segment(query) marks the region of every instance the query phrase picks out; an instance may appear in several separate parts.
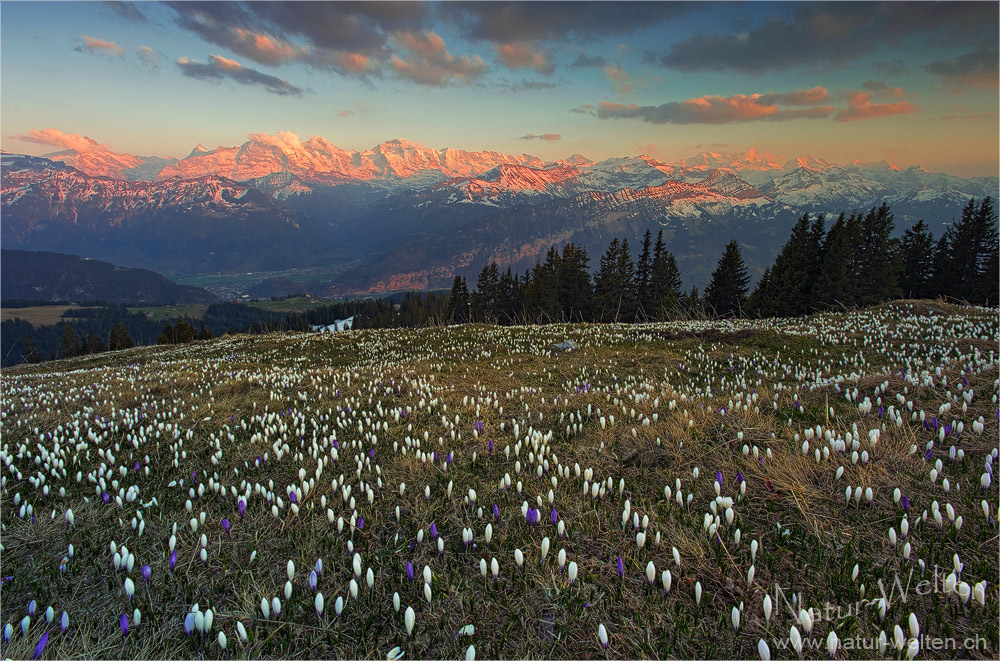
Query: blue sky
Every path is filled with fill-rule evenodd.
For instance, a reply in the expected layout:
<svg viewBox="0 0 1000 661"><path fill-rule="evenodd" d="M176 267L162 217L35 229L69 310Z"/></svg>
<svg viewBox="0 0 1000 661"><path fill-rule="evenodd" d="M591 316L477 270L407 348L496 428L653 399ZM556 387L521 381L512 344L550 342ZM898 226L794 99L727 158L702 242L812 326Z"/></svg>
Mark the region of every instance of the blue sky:
<svg viewBox="0 0 1000 661"><path fill-rule="evenodd" d="M290 131L304 138L317 134L346 149L364 149L401 136L430 146L532 153L550 160L579 152L594 159L643 153L670 161L707 151L771 153L778 161L807 154L838 162L881 159L961 175L997 175L998 162L997 95L998 5L994 3L402 3L72 3L4 1L0 6L0 142L7 151L41 154L76 145L97 144L117 152L182 157L198 142L210 147L243 143L248 133Z"/></svg>

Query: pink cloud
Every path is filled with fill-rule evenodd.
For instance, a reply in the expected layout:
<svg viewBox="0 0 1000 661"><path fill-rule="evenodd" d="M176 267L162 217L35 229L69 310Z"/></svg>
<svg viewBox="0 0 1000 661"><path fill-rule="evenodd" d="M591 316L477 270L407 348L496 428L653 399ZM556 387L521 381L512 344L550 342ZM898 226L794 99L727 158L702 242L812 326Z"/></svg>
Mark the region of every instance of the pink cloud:
<svg viewBox="0 0 1000 661"><path fill-rule="evenodd" d="M405 49L415 54L427 57L439 54L446 52L446 46L442 37L432 31L427 31L422 33L403 31L397 31L393 33L394 39L400 47Z"/></svg>
<svg viewBox="0 0 1000 661"><path fill-rule="evenodd" d="M822 118L830 115L835 108L828 105L811 105L807 107L788 109L780 105L804 105L808 99L821 100L826 98L826 90L822 88L778 94L738 94L728 97L707 95L678 102L670 102L657 106L643 106L602 101L597 108L597 116L604 119L638 118L654 124L722 124L762 120L775 121L806 118Z"/></svg>
<svg viewBox="0 0 1000 661"><path fill-rule="evenodd" d="M254 32L243 28L232 28L233 48L235 52L242 53L261 63L274 65L295 59L305 50L296 48L289 43L266 34Z"/></svg>
<svg viewBox="0 0 1000 661"><path fill-rule="evenodd" d="M485 70L485 62L478 56L454 56L448 52L444 40L434 32L429 31L420 33L403 31L396 31L393 36L395 41L400 48L408 51L407 59L394 54L390 59L390 64L397 74L419 84L442 87L450 82L468 83L482 75Z"/></svg>
<svg viewBox="0 0 1000 661"><path fill-rule="evenodd" d="M339 110L338 112L338 116L341 117L346 118L355 115L355 112L351 110L343 109L345 110Z"/></svg>
<svg viewBox="0 0 1000 661"><path fill-rule="evenodd" d="M562 136L559 134L555 134L548 133L539 135L533 134L529 134L521 136L517 139L524 140L531 140L536 139L546 141L553 141L560 140Z"/></svg>
<svg viewBox="0 0 1000 661"><path fill-rule="evenodd" d="M124 49L113 42L94 38L87 36L83 36L83 42L82 46L77 46L76 50L83 52L84 50L95 53L103 53L109 55L120 57L124 55Z"/></svg>
<svg viewBox="0 0 1000 661"><path fill-rule="evenodd" d="M13 136L18 140L39 144L49 145L63 149L76 151L77 153L107 151L111 148L89 137L76 134L69 134L53 128L38 130L29 130L27 135Z"/></svg>
<svg viewBox="0 0 1000 661"><path fill-rule="evenodd" d="M873 103L869 92L855 90L847 93L848 107L837 112L836 120L843 122L877 118L900 114L905 114L915 112L917 107L905 100L894 103Z"/></svg>
<svg viewBox="0 0 1000 661"><path fill-rule="evenodd" d="M554 71L554 66L550 63L547 55L528 42L513 42L495 45L495 49L498 57L502 64L511 69L526 68L533 69L539 73L550 76Z"/></svg>

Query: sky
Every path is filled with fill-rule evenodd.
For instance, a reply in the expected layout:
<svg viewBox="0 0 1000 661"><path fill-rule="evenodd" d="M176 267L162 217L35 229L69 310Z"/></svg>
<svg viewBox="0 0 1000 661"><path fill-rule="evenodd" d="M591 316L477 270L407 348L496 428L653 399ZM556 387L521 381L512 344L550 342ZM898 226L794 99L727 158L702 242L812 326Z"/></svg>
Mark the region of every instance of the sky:
<svg viewBox="0 0 1000 661"><path fill-rule="evenodd" d="M7 151L39 155L69 148L182 158L196 146L241 145L250 133L318 135L345 149L364 150L391 138L405 138L430 147L529 153L550 161L580 153L592 159L644 154L669 162L707 152L768 154L779 163L805 154L839 163L882 160L962 176L998 175L998 48L1000 29L997 2L559 3L258 2L164 3L0 2L0 146Z"/></svg>

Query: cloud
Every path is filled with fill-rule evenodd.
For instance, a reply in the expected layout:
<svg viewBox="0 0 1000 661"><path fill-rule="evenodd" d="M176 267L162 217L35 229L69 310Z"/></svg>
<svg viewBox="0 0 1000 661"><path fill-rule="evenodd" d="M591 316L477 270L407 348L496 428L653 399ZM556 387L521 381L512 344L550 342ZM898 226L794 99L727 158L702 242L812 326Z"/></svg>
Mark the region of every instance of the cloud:
<svg viewBox="0 0 1000 661"><path fill-rule="evenodd" d="M155 51L150 47L146 46L141 46L136 49L136 54L140 62L148 66L156 68L159 66L160 54Z"/></svg>
<svg viewBox="0 0 1000 661"><path fill-rule="evenodd" d="M950 59L937 60L923 67L928 72L942 76L946 85L959 89L976 86L998 88L998 61L1000 61L1000 49L994 45L975 50Z"/></svg>
<svg viewBox="0 0 1000 661"><path fill-rule="evenodd" d="M991 35L995 39L997 16L997 3L938 3L926 2L858 3L837 2L833 3L805 3L797 7L791 16L771 19L745 32L697 34L673 44L659 60L663 66L682 71L726 71L752 73L810 67L826 67L856 60L872 52L881 45L910 40L925 48L931 43L949 43L957 38L968 39L970 35Z"/></svg>
<svg viewBox="0 0 1000 661"><path fill-rule="evenodd" d="M891 86L883 82L874 80L870 80L862 83L861 87L880 96L885 97L902 98L905 94L904 90L899 87Z"/></svg>
<svg viewBox="0 0 1000 661"><path fill-rule="evenodd" d="M280 78L244 66L234 60L218 55L209 55L209 63L202 63L197 60L186 57L179 58L176 63L184 75L194 78L216 80L228 79L241 84L261 87L274 94L285 95L302 96L303 90Z"/></svg>
<svg viewBox="0 0 1000 661"><path fill-rule="evenodd" d="M102 54L119 57L123 57L124 53L123 48L112 42L94 38L87 36L83 36L83 42L73 48L80 52L88 52L98 54Z"/></svg>
<svg viewBox="0 0 1000 661"><path fill-rule="evenodd" d="M544 75L550 75L554 72L554 68L547 54L537 49L535 45L525 41L496 44L495 48L498 58L503 65L511 69L530 68Z"/></svg>
<svg viewBox="0 0 1000 661"><path fill-rule="evenodd" d="M456 24L468 38L501 43L546 41L550 42L577 39L585 40L617 35L629 35L635 32L675 18L691 10L686 3L615 2L445 2L439 6L439 16Z"/></svg>
<svg viewBox="0 0 1000 661"><path fill-rule="evenodd" d="M894 60L876 61L870 66L873 72L894 77L898 77L908 73L909 69L902 60L896 59Z"/></svg>
<svg viewBox="0 0 1000 661"><path fill-rule="evenodd" d="M624 96L632 93L634 88L630 81L631 77L629 73L620 66L622 65L616 64L604 67L603 71L608 78L612 81L618 93Z"/></svg>
<svg viewBox="0 0 1000 661"><path fill-rule="evenodd" d="M570 112L581 114L594 115L596 116L596 110L594 105L588 104L583 104L575 108L570 109Z"/></svg>
<svg viewBox="0 0 1000 661"><path fill-rule="evenodd" d="M858 90L847 92L848 108L837 111L835 119L842 122L879 118L899 114L905 114L915 112L918 108L905 100L894 103L872 103L871 98L871 93Z"/></svg>
<svg viewBox="0 0 1000 661"><path fill-rule="evenodd" d="M141 23L147 22L148 20L144 13L139 8L138 3L128 2L118 0L99 3L104 7L113 11L121 17L134 22Z"/></svg>
<svg viewBox="0 0 1000 661"><path fill-rule="evenodd" d="M351 117L355 115L354 111L346 109L338 110L338 116L345 118Z"/></svg>
<svg viewBox="0 0 1000 661"><path fill-rule="evenodd" d="M53 128L38 130L31 130L25 135L14 136L14 139L26 142L54 146L62 149L75 151L79 153L89 152L107 151L111 148L89 137L76 134L68 134Z"/></svg>
<svg viewBox="0 0 1000 661"><path fill-rule="evenodd" d="M555 141L560 140L562 136L558 134L545 133L540 135L532 134L523 135L518 138L520 140L532 140Z"/></svg>
<svg viewBox="0 0 1000 661"><path fill-rule="evenodd" d="M470 83L483 74L486 68L485 62L478 56L454 56L448 52L444 39L432 31L420 32L397 31L393 36L393 42L401 49L409 53L408 61L395 54L390 59L390 64L397 74L419 84L434 86L444 86L451 82Z"/></svg>
<svg viewBox="0 0 1000 661"><path fill-rule="evenodd" d="M635 118L655 124L723 124L754 121L777 121L795 119L814 119L828 117L835 109L829 105L814 105L810 107L792 109L780 108L778 104L789 105L803 105L806 98L815 98L817 103L827 98L811 89L782 94L755 94L747 95L739 94L728 97L708 95L679 102L670 102L657 106L644 106L606 102L601 102L596 109L596 116L602 119L614 119ZM589 108L582 106L576 111L593 112Z"/></svg>
<svg viewBox="0 0 1000 661"><path fill-rule="evenodd" d="M266 133L248 133L247 135L250 140L266 145L275 147L285 152L295 152L303 150L303 145L298 134L290 131L279 131L277 135L273 135Z"/></svg>
<svg viewBox="0 0 1000 661"><path fill-rule="evenodd" d="M557 87L556 84L548 81L540 80L532 80L522 79L521 81L514 83L509 83L500 86L512 92L528 91L532 91L544 89L551 89Z"/></svg>
<svg viewBox="0 0 1000 661"><path fill-rule="evenodd" d="M599 55L589 56L585 51L581 50L574 61L570 64L570 68L592 68L603 67L607 65L607 59Z"/></svg>
<svg viewBox="0 0 1000 661"><path fill-rule="evenodd" d="M821 86L817 86L813 88L805 90L798 90L787 93L773 93L761 95L757 102L763 105L784 105L807 106L816 105L825 101L829 98L829 93L827 89Z"/></svg>

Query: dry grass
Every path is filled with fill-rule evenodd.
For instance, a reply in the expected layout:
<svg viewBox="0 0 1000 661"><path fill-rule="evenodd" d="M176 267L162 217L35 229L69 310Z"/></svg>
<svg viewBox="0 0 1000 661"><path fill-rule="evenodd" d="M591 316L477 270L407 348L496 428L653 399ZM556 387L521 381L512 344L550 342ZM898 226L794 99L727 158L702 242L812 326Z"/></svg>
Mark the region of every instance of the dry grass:
<svg viewBox="0 0 1000 661"><path fill-rule="evenodd" d="M884 625L871 608L817 626L812 636L876 636L916 612L924 633L937 636L980 633L990 645L977 656L997 656L997 527L979 511L982 458L996 446L996 362L976 375L946 367L950 384L966 375L977 397L962 418L965 462L949 464L946 447L934 450L959 493L930 482L922 448L933 436L917 423L888 424L867 467L835 453L819 462L801 450L803 430L820 425L841 437L856 424L863 432L883 422L874 411L866 417L830 385L801 389L801 379L780 369L757 383L759 367L777 360L813 369L858 352L811 335L808 320L764 329L574 326L499 329L481 326L317 336L239 336L183 348L154 348L3 371L3 442L24 480L8 476L2 496L2 574L15 577L0 588L0 618L17 626L30 599L57 609L53 626L34 618L28 638L17 635L1 652L16 659L30 656L42 630L51 631L46 658L179 658L228 656L316 658L379 658L399 644L409 657L456 658L473 642L480 658L592 658L606 655L595 640L599 622L611 631L610 657L755 657L758 638L779 638L793 622L780 600L769 627L762 616L763 595L801 593L808 606L851 604L878 596L876 583L920 571L915 560L945 567L958 552L966 565L963 581L989 580L986 608L962 608L934 593L894 602ZM14 448L77 419L93 429L96 418L143 412L145 421L109 434L73 463L46 498L26 480L37 468ZM137 507L104 505L86 478L78 485L73 476L99 468L98 447L111 448L128 471L120 486L140 485L142 501L156 496L160 505L143 509L147 527L141 540L129 525ZM271 516L271 504L255 493L241 522L231 493L192 499L207 522L193 535L184 506L193 469L202 485L214 474L226 487L261 484L287 501L278 521ZM951 503L966 522L962 530L911 524L912 558L906 562L885 536L903 515L891 494L897 486L911 499L911 522L934 500ZM286 487L315 475L314 436L321 443L336 433L340 461L331 460L295 517L288 511ZM183 617L193 603L213 609L230 648L183 632ZM715 471L723 474L722 495L735 498L735 522L711 538L701 525L714 496ZM843 386L869 396L894 370L888 348L867 356L863 374ZM127 602L107 548L113 539L137 553L135 602ZM319 502L324 495L335 517L350 518L350 509L330 483L343 473L366 524L338 535ZM351 560L348 539L376 574L374 591L361 584L359 603L350 599ZM911 387L906 395L931 416L945 399L945 387ZM305 578L318 557L327 613L317 619ZM649 517L649 541L639 550L631 521L623 528L620 515L626 497L634 513ZM571 474L557 479L553 505L568 529L561 541L550 521L547 494L558 464ZM614 488L596 501L573 474L575 464ZM394 591L418 613L412 641L391 604ZM439 455L437 463L392 450L409 437ZM175 468L175 444L158 423L176 423L190 437ZM142 625L123 642L117 618L139 606ZM874 490L872 505L843 504L846 485ZM376 451L360 478L376 490L373 505L364 502L355 458ZM542 497L542 524L529 528L519 508ZM259 601L278 596L284 605L279 621L264 620ZM179 557L173 576L167 569L167 540L176 521ZM573 586L555 562L560 548L580 567ZM996 318L975 310L945 311L984 323L996 337ZM16 493L34 505L37 521L21 519L13 500ZM420 575L425 563L433 569L433 600L426 604ZM288 559L297 565L292 600L282 595ZM480 576L479 559L499 560L499 580ZM540 480L528 452L542 453L553 465ZM553 354L550 345L568 337L581 344L577 351ZM553 435L543 448L524 441L529 428ZM886 327L905 320L898 307L879 310ZM432 522L447 540L442 556L428 536ZM744 604L740 634L729 625L730 609ZM65 575L57 569L69 542L77 549ZM685 505L664 497L680 478ZM208 536L209 564L197 559L202 531ZM887 407L904 385L897 377L883 397ZM69 635L57 633L62 609L72 616ZM674 580L666 597L658 576L669 567ZM137 570L147 562L154 572L148 590ZM131 469L147 455L152 469L148 477ZM464 548L460 532L471 526L476 547ZM237 620L251 631L245 646L236 639ZM291 454L277 461L273 443L288 443ZM980 414L987 422L982 436L968 430ZM66 506L76 513L75 529L61 522ZM646 586L645 566L656 566L656 586ZM455 636L466 623L476 625L472 639ZM752 392L758 400L746 409L733 405ZM553 544L543 564L539 548L546 535ZM339 619L333 613L337 596L349 602ZM462 502L470 487L479 494L476 507ZM350 407L349 424L337 426L338 411ZM525 554L524 570L515 568L514 548ZM497 488L506 472L514 480L510 491ZM513 423L517 422L522 445L516 457ZM147 428L138 451L132 447L140 426ZM567 437L570 413L582 429ZM234 524L229 537L218 524L224 516ZM746 494L740 497L736 472L746 477ZM485 523L493 522L493 540L485 545ZM614 569L618 555L626 566L623 580ZM761 545L754 563L749 556L752 539ZM413 584L405 577L407 560L416 570ZM700 605L693 599L696 582L704 589ZM485 426L479 439L472 432L475 419ZM215 438L224 451L214 464ZM757 578L745 583L751 563Z"/></svg>

